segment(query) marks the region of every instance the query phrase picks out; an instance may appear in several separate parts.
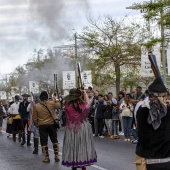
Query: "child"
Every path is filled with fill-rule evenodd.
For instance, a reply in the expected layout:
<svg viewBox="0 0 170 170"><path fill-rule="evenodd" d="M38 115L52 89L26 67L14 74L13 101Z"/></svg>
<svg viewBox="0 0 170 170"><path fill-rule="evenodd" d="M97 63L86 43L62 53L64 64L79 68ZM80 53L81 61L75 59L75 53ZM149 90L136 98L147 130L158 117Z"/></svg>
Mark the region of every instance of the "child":
<svg viewBox="0 0 170 170"><path fill-rule="evenodd" d="M112 126L113 138L115 139L119 139L118 130L118 124L119 118L119 114L116 109L116 106L113 106L112 115L112 119L113 121Z"/></svg>

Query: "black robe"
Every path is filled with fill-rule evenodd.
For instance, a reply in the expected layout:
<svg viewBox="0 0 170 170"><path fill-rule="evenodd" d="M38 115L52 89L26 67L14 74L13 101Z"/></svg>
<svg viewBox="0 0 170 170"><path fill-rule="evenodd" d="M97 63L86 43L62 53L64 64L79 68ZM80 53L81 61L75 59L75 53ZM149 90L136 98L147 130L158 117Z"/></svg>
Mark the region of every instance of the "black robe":
<svg viewBox="0 0 170 170"><path fill-rule="evenodd" d="M167 107L167 115L161 119L161 123L160 127L156 130L153 129L152 125L148 124L147 122L147 118L149 113L149 109L146 107L140 107L137 112L136 118L137 120L137 124L139 141L136 147L136 154L140 156L145 158L152 159L170 158L170 107ZM157 164L147 165L147 169L157 170L170 170L170 162L168 163L163 163Z"/></svg>

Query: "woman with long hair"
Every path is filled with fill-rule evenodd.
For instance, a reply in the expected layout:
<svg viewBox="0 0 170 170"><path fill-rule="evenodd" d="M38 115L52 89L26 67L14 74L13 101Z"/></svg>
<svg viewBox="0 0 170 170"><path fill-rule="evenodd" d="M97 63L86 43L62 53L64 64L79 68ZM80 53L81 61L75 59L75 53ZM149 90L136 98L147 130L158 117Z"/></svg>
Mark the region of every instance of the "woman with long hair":
<svg viewBox="0 0 170 170"><path fill-rule="evenodd" d="M97 162L97 157L96 152L94 146L93 135L91 126L88 120L89 109L90 101L85 91L81 91L75 88L70 90L69 95L68 95L64 98L65 102L66 125L63 144L62 165L69 167L72 167L72 170L76 170L78 168L82 168L82 170L86 170L86 166L93 164L93 163ZM82 95L84 99L82 101Z"/></svg>

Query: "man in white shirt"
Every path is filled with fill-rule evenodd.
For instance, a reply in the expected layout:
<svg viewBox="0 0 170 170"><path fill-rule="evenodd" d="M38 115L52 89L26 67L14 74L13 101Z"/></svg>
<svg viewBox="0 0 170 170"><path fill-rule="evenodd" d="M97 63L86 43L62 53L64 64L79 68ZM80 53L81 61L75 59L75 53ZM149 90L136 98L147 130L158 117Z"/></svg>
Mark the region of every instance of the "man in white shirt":
<svg viewBox="0 0 170 170"><path fill-rule="evenodd" d="M17 131L19 132L19 136L18 141L21 142L21 138L22 128L21 118L19 113L18 111L20 102L19 101L19 97L17 94L15 97L15 102L11 105L10 110L10 114L13 118L13 124L12 122L13 128L13 141L16 142L16 135Z"/></svg>

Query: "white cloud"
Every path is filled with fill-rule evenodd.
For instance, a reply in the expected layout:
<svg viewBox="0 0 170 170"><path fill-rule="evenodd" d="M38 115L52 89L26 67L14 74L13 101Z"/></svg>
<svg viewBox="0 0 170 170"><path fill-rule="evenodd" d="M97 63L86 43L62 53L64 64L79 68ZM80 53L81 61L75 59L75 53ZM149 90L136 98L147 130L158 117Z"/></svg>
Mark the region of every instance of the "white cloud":
<svg viewBox="0 0 170 170"><path fill-rule="evenodd" d="M0 7L0 11L5 10L9 10L7 11L12 10L24 10L29 8L28 4L21 4L15 5L11 5L7 4L9 5L1 5Z"/></svg>
<svg viewBox="0 0 170 170"><path fill-rule="evenodd" d="M139 12L131 10L127 10L126 7L133 4L134 0L35 0L5 0L0 2L0 66L0 73L4 73L11 72L17 65L22 64L27 61L29 54L33 49L38 48L42 45L46 46L50 44L52 49L52 44L58 44L62 42L60 41L53 40L50 38L58 35L62 35L61 37L65 36L66 32L74 28L79 29L87 24L86 16L90 10L96 17L98 14L102 15L106 15L108 14L114 17L123 16L126 14L135 15L139 14ZM142 0L136 0L136 2L142 2ZM53 5L49 4L49 2L53 2ZM37 6L41 4L43 6ZM44 11L39 10L43 9Z"/></svg>
<svg viewBox="0 0 170 170"><path fill-rule="evenodd" d="M0 40L9 40L7 41L14 40L12 41L16 40L14 41L27 40L28 38L29 37L21 36L13 36L15 35L9 36L11 35L5 36L1 36L0 34Z"/></svg>

